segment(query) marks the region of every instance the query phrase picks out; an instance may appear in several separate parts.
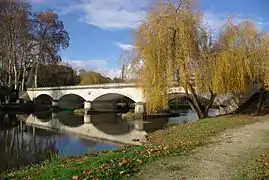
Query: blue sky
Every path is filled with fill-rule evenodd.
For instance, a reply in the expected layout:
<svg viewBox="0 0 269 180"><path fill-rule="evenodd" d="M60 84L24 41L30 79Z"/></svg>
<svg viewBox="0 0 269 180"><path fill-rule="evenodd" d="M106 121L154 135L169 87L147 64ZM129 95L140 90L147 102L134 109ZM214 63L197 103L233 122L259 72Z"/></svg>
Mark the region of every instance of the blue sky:
<svg viewBox="0 0 269 180"><path fill-rule="evenodd" d="M62 51L61 54L63 60L73 65L78 69L82 68L99 72L106 76L112 77L119 76L120 72L119 63L119 58L123 51L132 48L132 32L145 16L146 12L145 10L151 2L155 0L29 0L33 7L33 11L43 11L47 9L55 10L59 14L60 18L64 23L66 29L70 36L70 45L68 49ZM235 22L247 19L253 20L259 28L265 31L269 30L269 0L200 0L199 6L206 19L207 23L213 31L218 31L227 17L233 16Z"/></svg>

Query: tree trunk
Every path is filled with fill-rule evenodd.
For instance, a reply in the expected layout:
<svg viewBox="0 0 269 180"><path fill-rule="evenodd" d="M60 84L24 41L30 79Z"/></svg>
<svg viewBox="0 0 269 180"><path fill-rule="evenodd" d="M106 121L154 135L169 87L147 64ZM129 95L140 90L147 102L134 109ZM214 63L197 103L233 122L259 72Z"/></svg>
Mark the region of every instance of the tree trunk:
<svg viewBox="0 0 269 180"><path fill-rule="evenodd" d="M18 90L18 75L16 66L15 63L13 67L14 71L14 89L17 90Z"/></svg>
<svg viewBox="0 0 269 180"><path fill-rule="evenodd" d="M36 64L34 76L34 87L37 88L38 86L38 69L39 63L37 62Z"/></svg>
<svg viewBox="0 0 269 180"><path fill-rule="evenodd" d="M192 110L195 111L199 119L203 119L208 117L208 114L209 110L212 106L216 97L216 94L215 94L209 89L211 95L209 101L205 106L200 103L199 98L191 84L189 84L191 95L188 92L187 88L185 88L185 90L187 97L188 102Z"/></svg>
<svg viewBox="0 0 269 180"><path fill-rule="evenodd" d="M256 112L256 116L257 115L260 113L261 107L263 103L265 94L265 89L263 88L261 88L260 93L258 104Z"/></svg>
<svg viewBox="0 0 269 180"><path fill-rule="evenodd" d="M23 70L22 78L21 87L21 91L24 91L25 87L25 81L26 71L26 67L24 66L26 66L24 63Z"/></svg>
<svg viewBox="0 0 269 180"><path fill-rule="evenodd" d="M18 90L22 91L22 83L21 85L22 79L23 67L24 53L22 53L20 60L20 64L18 70L19 68L18 77Z"/></svg>
<svg viewBox="0 0 269 180"><path fill-rule="evenodd" d="M36 65L34 75L34 87L37 88L38 86L38 71L40 60L41 60L43 56L42 52L43 50L43 45L41 41L39 44L39 51L38 58L36 60Z"/></svg>
<svg viewBox="0 0 269 180"><path fill-rule="evenodd" d="M208 116L200 109L202 108L197 107L193 101L190 97L187 97L187 100L191 108L197 115L199 119L203 119L204 118Z"/></svg>
<svg viewBox="0 0 269 180"><path fill-rule="evenodd" d="M8 86L11 87L11 77L12 79L11 74L11 61L9 57L8 64Z"/></svg>
<svg viewBox="0 0 269 180"><path fill-rule="evenodd" d="M192 101L189 101L190 106L192 107L196 107L195 108L191 108L197 113L199 119L202 119L207 117L208 116L199 100L198 95L197 95L195 90L192 85L193 84L188 83L188 86L191 93L191 95L188 94L188 98ZM190 102L191 102L193 103L190 104Z"/></svg>
<svg viewBox="0 0 269 180"><path fill-rule="evenodd" d="M12 55L12 63L14 74L14 89L17 90L18 88L18 83L19 79L18 79L17 64L16 51L15 38L13 32L12 35L12 40L13 38L12 45L12 53L11 51Z"/></svg>
<svg viewBox="0 0 269 180"><path fill-rule="evenodd" d="M215 93L214 94L210 88L209 87L210 96L209 101L205 108L205 112L207 113L207 117L208 115L209 109L211 108L214 102L217 95Z"/></svg>
<svg viewBox="0 0 269 180"><path fill-rule="evenodd" d="M123 81L125 78L125 65L123 63L121 71L121 80Z"/></svg>
<svg viewBox="0 0 269 180"><path fill-rule="evenodd" d="M10 27L9 32L9 39L7 43L8 45L7 51L8 65L8 86L11 87L12 71L12 56L11 58L12 54L11 56L12 52L12 37L11 26L9 23L9 29Z"/></svg>

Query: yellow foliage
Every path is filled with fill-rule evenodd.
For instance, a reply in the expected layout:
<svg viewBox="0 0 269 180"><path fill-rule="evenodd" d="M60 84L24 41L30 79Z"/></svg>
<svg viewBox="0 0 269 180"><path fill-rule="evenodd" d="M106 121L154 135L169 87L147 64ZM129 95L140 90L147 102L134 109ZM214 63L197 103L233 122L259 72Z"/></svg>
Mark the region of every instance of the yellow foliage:
<svg viewBox="0 0 269 180"><path fill-rule="evenodd" d="M253 23L249 22L243 22L236 26L230 23L225 26L220 33L217 40L213 41L211 36L202 21L202 17L191 8L190 1L181 1L181 6L175 4L170 1L157 4L149 11L146 19L140 26L135 35L136 54L139 54L139 60L143 62L142 68L139 72L139 82L142 86L147 105L147 109L148 113L154 112L163 109L167 107L168 90L175 82L186 89L194 88L196 92L210 92L211 94L223 94L233 92L241 92L247 89L249 86L261 81L261 71L265 77L265 66L268 53L269 36L261 35Z"/></svg>
<svg viewBox="0 0 269 180"><path fill-rule="evenodd" d="M175 79L174 74L180 74L182 78L178 79L182 85L190 81L191 75L188 68L192 59L195 59L197 52L197 26L199 25L200 17L194 14L188 7L189 2L185 1L180 8L171 3L161 3L156 6L150 11L146 22L141 25L136 35L136 46L141 58L143 62L143 67L140 73L139 82L143 84L144 95L147 101L147 109L148 113L157 111L167 107L168 89L172 84Z"/></svg>
<svg viewBox="0 0 269 180"><path fill-rule="evenodd" d="M218 41L220 48L220 52L218 52L217 59L213 81L214 82L213 87L214 90L219 93L225 93L234 92L239 93L247 90L249 87L261 84L263 79L260 79L262 73L265 74L265 69L264 69L268 54L265 50L269 47L263 43L263 37L252 22L247 22L242 22L236 26L232 24L228 24L221 33L219 37Z"/></svg>

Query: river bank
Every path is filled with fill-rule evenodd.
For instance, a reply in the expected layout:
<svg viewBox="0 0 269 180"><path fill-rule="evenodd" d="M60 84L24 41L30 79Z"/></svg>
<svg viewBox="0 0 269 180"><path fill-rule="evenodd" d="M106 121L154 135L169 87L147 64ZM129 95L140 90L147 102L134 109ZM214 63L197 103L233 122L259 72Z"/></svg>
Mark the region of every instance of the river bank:
<svg viewBox="0 0 269 180"><path fill-rule="evenodd" d="M11 172L6 172L1 175L4 179L81 179L85 178L94 179L92 178L105 179L109 178L116 179L120 179L135 175L138 179L143 177L136 173L141 170L142 174L149 167L156 162L163 160L170 157L189 157L185 155L192 154L194 149L212 144L212 138L224 132L228 129L243 127L248 124L253 124L257 122L263 122L265 119L249 116L222 116L220 117L212 118L186 124L173 126L150 134L147 137L148 141L141 146L126 146L119 150L103 152L104 153L89 154L77 157L61 159L56 157L41 164Z"/></svg>

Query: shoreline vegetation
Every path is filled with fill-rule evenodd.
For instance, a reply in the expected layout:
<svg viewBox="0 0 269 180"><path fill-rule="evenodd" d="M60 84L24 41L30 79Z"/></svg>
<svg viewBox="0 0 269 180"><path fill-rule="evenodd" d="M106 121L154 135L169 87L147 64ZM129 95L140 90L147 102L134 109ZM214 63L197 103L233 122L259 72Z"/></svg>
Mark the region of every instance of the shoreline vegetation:
<svg viewBox="0 0 269 180"><path fill-rule="evenodd" d="M195 122L173 126L147 135L147 142L140 146L125 146L118 150L89 154L78 157L73 157L61 159L56 157L46 161L41 164L35 165L20 169L0 174L3 179L50 179L54 178L59 179L107 179L108 177L114 179L122 179L133 176L147 165L161 158L175 156L183 156L192 153L192 149L210 144L212 138L228 129L237 128L245 125L252 124L262 121L258 118L253 116L243 115L227 115L211 118L209 118Z"/></svg>
<svg viewBox="0 0 269 180"><path fill-rule="evenodd" d="M75 109L73 112L74 114L79 115L84 115L85 113L85 109L83 108L79 109Z"/></svg>

